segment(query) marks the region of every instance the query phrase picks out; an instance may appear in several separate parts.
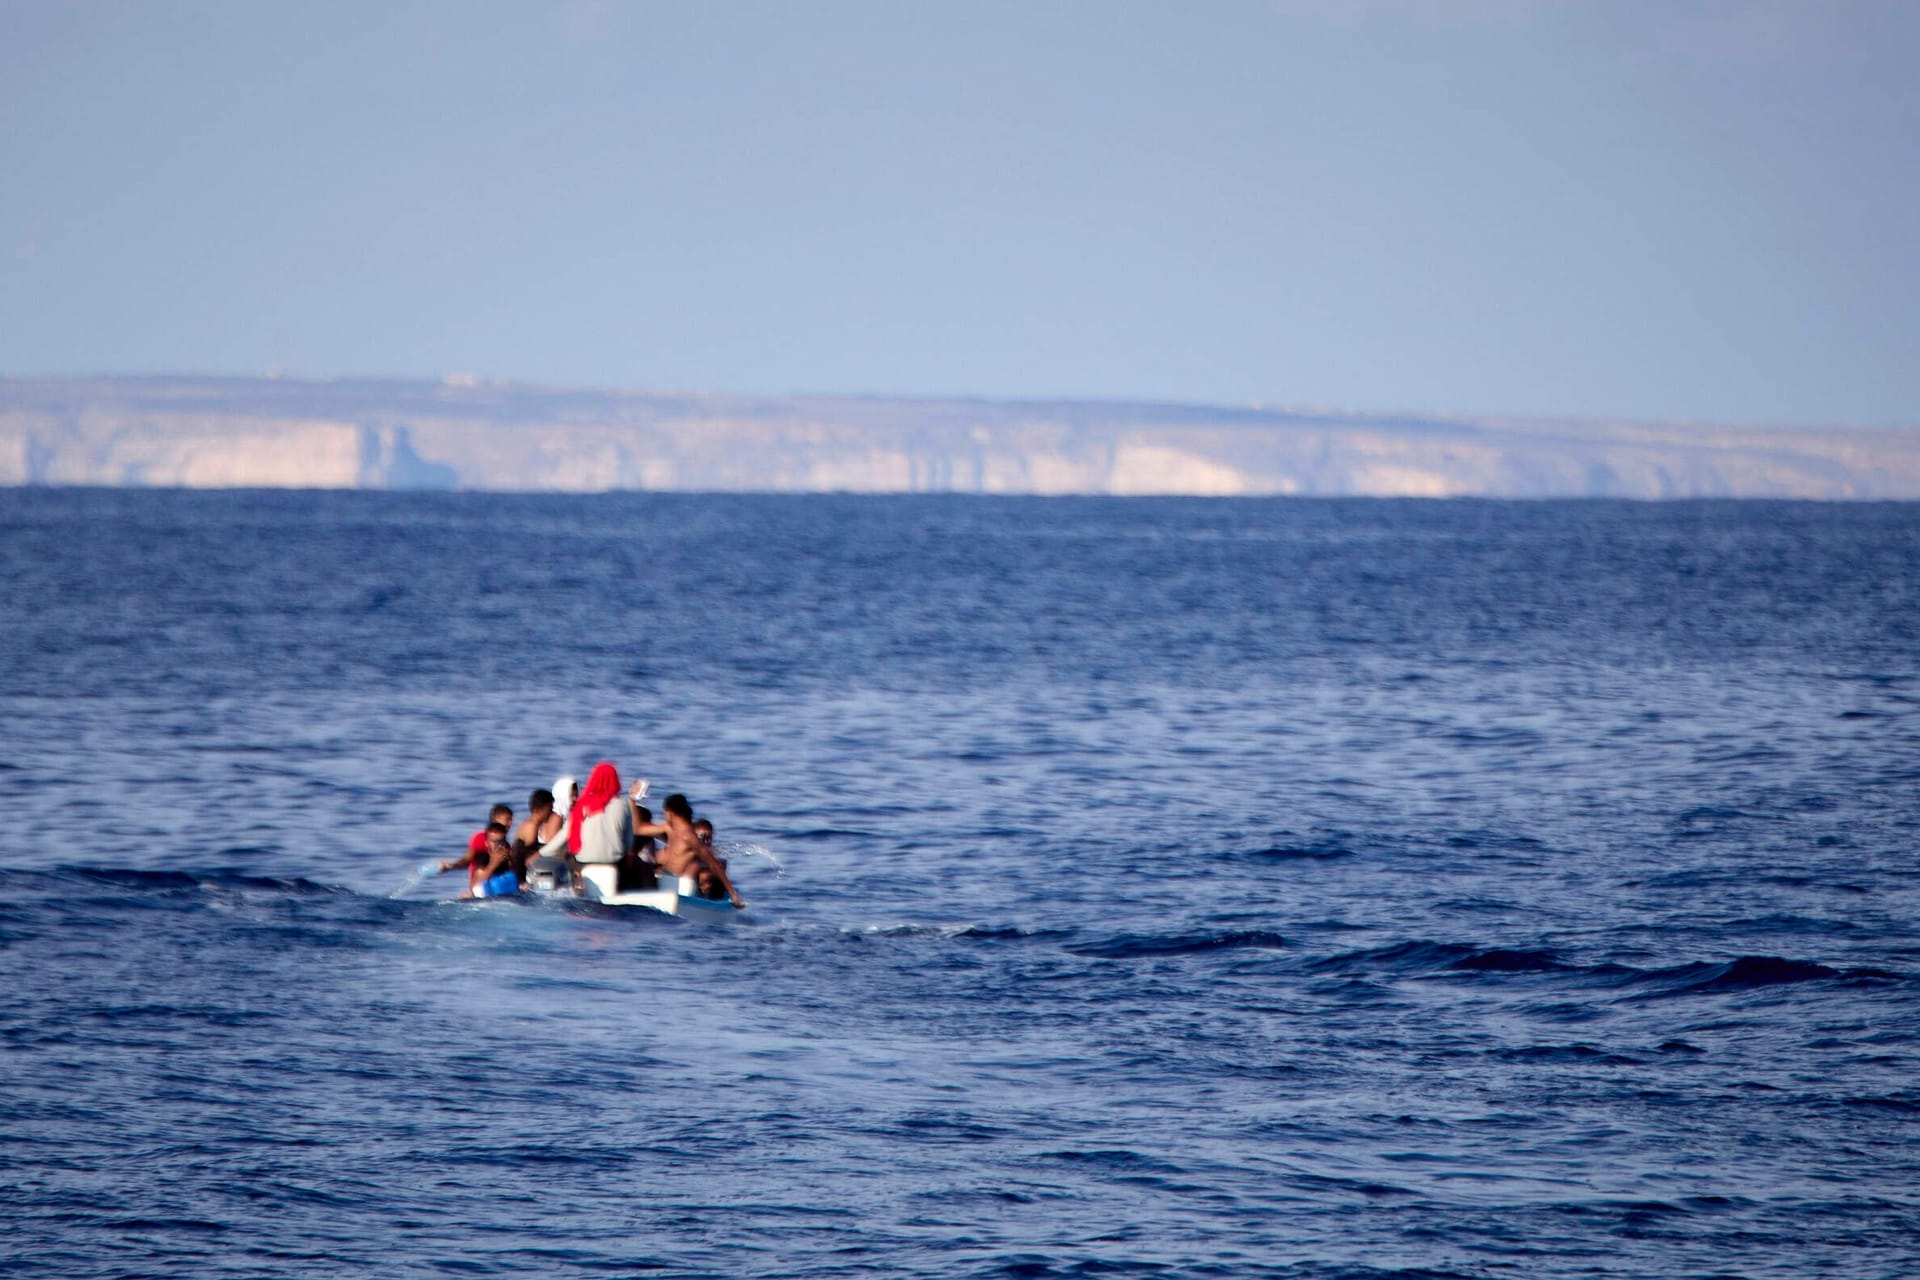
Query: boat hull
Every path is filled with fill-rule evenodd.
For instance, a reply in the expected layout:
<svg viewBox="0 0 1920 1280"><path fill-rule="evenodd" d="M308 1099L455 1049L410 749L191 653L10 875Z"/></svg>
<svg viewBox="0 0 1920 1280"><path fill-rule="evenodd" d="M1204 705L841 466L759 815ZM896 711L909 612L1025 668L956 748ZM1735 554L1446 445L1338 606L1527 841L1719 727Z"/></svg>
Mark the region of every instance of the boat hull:
<svg viewBox="0 0 1920 1280"><path fill-rule="evenodd" d="M564 864L558 859L544 859L529 868L528 891L573 898L616 907L640 907L691 920L722 922L737 917L741 910L727 900L712 900L699 894L692 877L658 873L656 886L648 889L619 889L617 866L591 863L580 867L580 888L576 891Z"/></svg>

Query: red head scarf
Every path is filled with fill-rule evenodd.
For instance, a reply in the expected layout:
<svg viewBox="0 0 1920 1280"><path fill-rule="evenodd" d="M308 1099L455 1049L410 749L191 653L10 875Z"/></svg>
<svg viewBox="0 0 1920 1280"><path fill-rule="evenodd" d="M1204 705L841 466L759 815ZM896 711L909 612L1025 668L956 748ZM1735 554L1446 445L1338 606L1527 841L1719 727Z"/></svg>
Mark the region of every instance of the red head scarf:
<svg viewBox="0 0 1920 1280"><path fill-rule="evenodd" d="M568 847L570 852L577 854L581 851L581 826L583 818L600 813L621 793L621 783L614 765L603 760L593 768L577 802L570 811L568 817L569 830Z"/></svg>

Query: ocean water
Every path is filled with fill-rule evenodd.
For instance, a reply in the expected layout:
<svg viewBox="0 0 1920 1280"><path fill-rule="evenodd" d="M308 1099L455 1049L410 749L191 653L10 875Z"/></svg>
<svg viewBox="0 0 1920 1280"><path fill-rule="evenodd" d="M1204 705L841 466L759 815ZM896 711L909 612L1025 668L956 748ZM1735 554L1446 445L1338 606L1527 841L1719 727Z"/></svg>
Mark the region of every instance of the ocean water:
<svg viewBox="0 0 1920 1280"><path fill-rule="evenodd" d="M285 494L11 490L0 505L0 798L13 825L0 868L0 1255L8 1276L1333 1277L1909 1277L1920 1262L1920 505L1839 505ZM417 862L458 851L489 808L602 759L690 797L717 825L750 911L727 928L575 904L448 901L452 877L410 884Z"/></svg>

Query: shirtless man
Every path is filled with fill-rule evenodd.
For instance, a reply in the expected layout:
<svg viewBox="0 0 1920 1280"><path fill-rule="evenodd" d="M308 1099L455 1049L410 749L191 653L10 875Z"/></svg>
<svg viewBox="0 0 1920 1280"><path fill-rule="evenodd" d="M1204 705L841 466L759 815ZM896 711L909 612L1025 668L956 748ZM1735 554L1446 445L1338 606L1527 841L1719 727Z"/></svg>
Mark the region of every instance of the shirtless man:
<svg viewBox="0 0 1920 1280"><path fill-rule="evenodd" d="M692 876L702 896L718 899L722 893L738 908L746 905L729 880L724 867L695 831L691 810L685 796L677 793L667 797L663 803L666 821L663 825L635 826L635 835L664 837L665 844L658 854L658 865L670 874Z"/></svg>
<svg viewBox="0 0 1920 1280"><path fill-rule="evenodd" d="M565 830L565 819L556 811L554 794L544 788L532 792L529 799L530 815L514 832L512 843L514 869L524 880L528 861L540 854L544 846Z"/></svg>

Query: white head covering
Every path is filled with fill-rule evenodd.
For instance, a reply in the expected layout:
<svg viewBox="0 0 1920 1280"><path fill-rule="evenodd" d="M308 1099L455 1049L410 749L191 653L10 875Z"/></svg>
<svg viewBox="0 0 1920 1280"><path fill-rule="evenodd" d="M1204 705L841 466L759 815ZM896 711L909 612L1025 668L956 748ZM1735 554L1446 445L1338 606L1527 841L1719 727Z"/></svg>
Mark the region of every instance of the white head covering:
<svg viewBox="0 0 1920 1280"><path fill-rule="evenodd" d="M573 802L574 792L577 786L577 781L572 775L564 775L556 779L552 789L554 797L554 811L563 818L567 816Z"/></svg>

